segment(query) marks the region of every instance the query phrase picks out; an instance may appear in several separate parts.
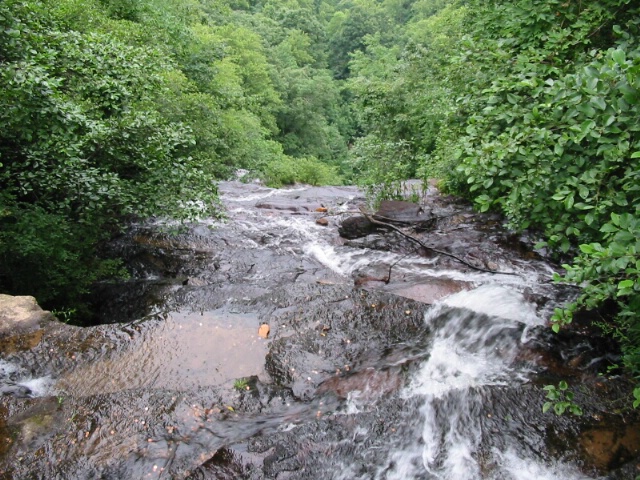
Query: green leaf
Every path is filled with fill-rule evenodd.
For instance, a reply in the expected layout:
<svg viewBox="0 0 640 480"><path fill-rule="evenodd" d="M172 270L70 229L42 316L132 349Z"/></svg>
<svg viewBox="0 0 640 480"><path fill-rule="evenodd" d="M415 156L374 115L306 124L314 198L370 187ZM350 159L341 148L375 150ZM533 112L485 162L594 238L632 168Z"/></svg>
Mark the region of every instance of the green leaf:
<svg viewBox="0 0 640 480"><path fill-rule="evenodd" d="M632 280L624 280L618 283L618 289L625 289L632 288L634 285L634 281Z"/></svg>
<svg viewBox="0 0 640 480"><path fill-rule="evenodd" d="M546 402L543 404L542 411L544 413L546 413L553 407L553 403L551 402Z"/></svg>
<svg viewBox="0 0 640 480"><path fill-rule="evenodd" d="M569 409L571 413L577 416L581 416L583 415L583 411L581 407L577 405L573 404L569 406Z"/></svg>
<svg viewBox="0 0 640 480"><path fill-rule="evenodd" d="M594 215L592 213L588 213L587 215L586 213L584 220L586 224L590 226L594 221L595 219Z"/></svg>
<svg viewBox="0 0 640 480"><path fill-rule="evenodd" d="M611 220L615 226L620 226L620 215L619 215L615 213L611 213Z"/></svg>
<svg viewBox="0 0 640 480"><path fill-rule="evenodd" d="M581 244L579 247L582 252L586 254L593 254L595 251L593 246L589 244Z"/></svg>
<svg viewBox="0 0 640 480"><path fill-rule="evenodd" d="M578 192L581 198L586 199L589 195L589 190L586 186L582 185L581 184L578 188Z"/></svg>
<svg viewBox="0 0 640 480"><path fill-rule="evenodd" d="M557 415L563 415L566 410L567 406L568 406L566 402L559 402L554 405L554 410Z"/></svg>
<svg viewBox="0 0 640 480"><path fill-rule="evenodd" d="M626 60L626 56L625 51L621 49L617 49L612 52L611 55L613 59L618 65L623 66L624 66Z"/></svg>
<svg viewBox="0 0 640 480"><path fill-rule="evenodd" d="M587 135L591 129L592 130L596 126L595 122L592 120L587 120L580 125L580 131L583 137Z"/></svg>
<svg viewBox="0 0 640 480"><path fill-rule="evenodd" d="M569 195L565 200L564 203L567 210L569 210L573 207L574 203L574 197L573 195Z"/></svg>
<svg viewBox="0 0 640 480"><path fill-rule="evenodd" d="M606 103L603 97L592 97L589 102L601 110L605 110L606 108Z"/></svg>

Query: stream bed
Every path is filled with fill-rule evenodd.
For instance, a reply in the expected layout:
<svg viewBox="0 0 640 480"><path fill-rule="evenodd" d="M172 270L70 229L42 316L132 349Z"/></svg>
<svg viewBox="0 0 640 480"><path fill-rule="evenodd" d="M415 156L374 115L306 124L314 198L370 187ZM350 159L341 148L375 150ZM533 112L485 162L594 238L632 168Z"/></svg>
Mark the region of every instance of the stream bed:
<svg viewBox="0 0 640 480"><path fill-rule="evenodd" d="M1 340L0 479L79 479L441 479L448 480L631 479L640 474L640 419L629 407L629 385L624 378L600 376L617 358L609 341L578 322L569 333L554 336L546 323L552 310L574 296L576 290L550 281L556 267L530 250L532 241L503 230L499 216L475 213L463 203L430 191L422 198L423 210L432 220L427 229L410 233L429 249L390 229L347 240L338 234L339 225L367 203L355 187L299 187L275 190L254 184L223 182L219 187L228 220L206 220L186 226L160 221L133 226L109 247L126 259L132 278L119 284L101 285L96 294L96 326L80 328L49 319L27 335ZM543 414L544 386L565 379L585 413L581 416ZM454 255L466 263L432 249Z"/></svg>

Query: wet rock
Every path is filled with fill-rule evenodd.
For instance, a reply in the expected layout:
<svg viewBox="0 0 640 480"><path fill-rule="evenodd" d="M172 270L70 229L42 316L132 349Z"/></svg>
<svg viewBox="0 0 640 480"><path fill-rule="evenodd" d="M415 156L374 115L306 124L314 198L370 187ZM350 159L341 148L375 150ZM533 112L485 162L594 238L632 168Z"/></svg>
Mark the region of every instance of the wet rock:
<svg viewBox="0 0 640 480"><path fill-rule="evenodd" d="M0 395L9 395L20 398L25 398L29 397L32 393L31 389L25 386L13 383L14 382L2 382L0 385Z"/></svg>
<svg viewBox="0 0 640 480"><path fill-rule="evenodd" d="M294 471L300 467L298 461L295 457L296 451L289 445L277 444L274 449L273 453L269 454L263 461L265 475L269 478L275 478L279 472Z"/></svg>
<svg viewBox="0 0 640 480"><path fill-rule="evenodd" d="M35 347L41 342L43 335L43 327L55 319L51 313L40 308L34 297L26 296L12 296L1 294L0 299L0 351L6 355L19 351L29 350Z"/></svg>
<svg viewBox="0 0 640 480"><path fill-rule="evenodd" d="M404 377L400 368L387 368L378 370L372 367L366 369L347 376L338 376L330 378L321 384L317 389L316 394L324 394L330 392L334 394L339 398L345 399L351 394L357 394L360 401L370 401L385 395L393 393L399 390L404 383Z"/></svg>
<svg viewBox="0 0 640 480"><path fill-rule="evenodd" d="M295 213L304 213L317 211L318 205L302 204L296 200L280 199L277 200L272 200L263 202L259 202L254 206L259 209L263 209L283 211L287 211Z"/></svg>
<svg viewBox="0 0 640 480"><path fill-rule="evenodd" d="M381 202L380 207L373 217L377 220L394 224L398 224L411 225L415 230L420 231L428 230L434 226L436 218L430 211L426 210L421 206L414 203L395 200L386 200Z"/></svg>
<svg viewBox="0 0 640 480"><path fill-rule="evenodd" d="M419 217L425 212L420 205L410 202L395 200L383 200L380 204L378 211L376 212L376 216L383 217L387 220L402 221L411 221Z"/></svg>
<svg viewBox="0 0 640 480"><path fill-rule="evenodd" d="M355 239L367 236L375 231L375 225L364 216L352 216L354 217L349 217L343 220L338 230L341 237L348 239Z"/></svg>
<svg viewBox="0 0 640 480"><path fill-rule="evenodd" d="M471 251L482 264L506 265L524 273L523 282L472 274L451 259L427 254L399 235L382 228L362 242L337 240L333 223L324 229L315 224L319 204L333 211L356 211L365 201L353 187L298 188L276 191L259 186L222 183L220 192L229 209L230 222L187 225L181 233L169 236L164 228L137 226L118 245L132 270L132 280L101 292L109 321L132 320L129 324L75 328L52 321L36 348L9 358L22 370L5 381L7 390L27 379L49 376L64 393L63 401L50 396L50 408L19 415L40 399L0 395L0 470L19 478L239 478L264 479L373 478L377 475L401 476L399 468L417 468L404 478L459 478L438 471L452 448L441 441L450 433L453 419L460 419L461 435L481 436L472 454L487 478L504 478L495 453L517 447L527 460L567 459L591 468L575 451L579 448L587 458L602 445L622 453L598 462L606 470L633 455L632 428L638 429L638 419L628 420L629 428L615 437L589 431L608 428L612 415L595 427L593 416L611 395L595 388L598 402L584 408L589 426L579 429L575 418L543 415L544 390L536 383L521 384L519 379L487 384L476 382L461 395L456 387L433 402L436 458L425 472L422 451L425 441L425 395L397 394L433 356L434 336L453 320L453 307L427 323L424 316L442 309L424 305L469 286L493 282L521 291L531 286L540 297L538 311L566 295L555 295L556 288L534 279L547 273L549 267L498 244L500 222L445 199L430 196L428 208L400 203L382 204L381 213L403 227L419 224L437 211L438 222L429 235L412 234L436 248L465 256ZM511 362L511 349L501 349L502 340L517 341L523 337L520 325L463 345L465 368L488 346L496 345L496 357ZM467 312L468 320L455 329L456 342L496 319ZM592 363L578 344L569 357L557 358L569 374ZM442 379L468 384L467 371L450 375L445 364L448 350L444 352ZM545 341L529 357L516 357L512 366L535 364ZM356 290L352 284L359 274L383 280L371 281ZM269 342L255 335L261 324L270 325ZM558 432L557 448L549 453L548 432ZM582 402L595 389L585 383L585 394L576 389L576 400ZM401 454L417 452L414 463L399 464ZM246 378L245 390L233 389L234 378ZM258 363L234 372L254 355ZM376 252L354 249L376 244ZM225 353L218 365L204 364ZM59 325L60 335L51 335L52 325ZM352 222L369 222L360 215ZM569 352L561 344L556 351Z"/></svg>
<svg viewBox="0 0 640 480"><path fill-rule="evenodd" d="M601 471L606 471L610 469L619 467L625 463L636 458L640 455L640 424L633 424L629 425L596 427L585 431L580 435L580 443L586 455L585 458L589 464Z"/></svg>
<svg viewBox="0 0 640 480"><path fill-rule="evenodd" d="M397 295L427 304L432 304L441 299L464 290L469 290L473 287L471 283L457 280L442 278L431 278L420 283L407 285L399 284L388 290Z"/></svg>
<svg viewBox="0 0 640 480"><path fill-rule="evenodd" d="M373 216L374 219L385 223L402 226L411 226L414 230L419 232L432 229L436 221L436 217L429 211L414 203L394 200L382 201L378 210ZM364 216L358 216L345 218L339 228L339 232L342 237L348 239L355 239L363 237L372 233L378 229L385 229L385 227L372 223L369 219Z"/></svg>
<svg viewBox="0 0 640 480"><path fill-rule="evenodd" d="M187 285L195 287L200 287L205 286L209 284L209 282L203 279L195 277L189 277L183 281L183 285Z"/></svg>
<svg viewBox="0 0 640 480"><path fill-rule="evenodd" d="M403 252L407 250L412 251L414 250L415 245L411 243L404 237L394 232L386 234L373 233L361 238L346 240L345 245L356 248L383 251L399 250Z"/></svg>
<svg viewBox="0 0 640 480"><path fill-rule="evenodd" d="M235 480L239 478L245 478L246 471L242 464L230 449L226 448L222 448L217 451L215 455L204 463L195 471L189 477L190 480L208 479L213 478L220 480Z"/></svg>
<svg viewBox="0 0 640 480"><path fill-rule="evenodd" d="M316 220L316 224L323 226L328 226L329 224L329 223L328 219L324 218L320 218Z"/></svg>

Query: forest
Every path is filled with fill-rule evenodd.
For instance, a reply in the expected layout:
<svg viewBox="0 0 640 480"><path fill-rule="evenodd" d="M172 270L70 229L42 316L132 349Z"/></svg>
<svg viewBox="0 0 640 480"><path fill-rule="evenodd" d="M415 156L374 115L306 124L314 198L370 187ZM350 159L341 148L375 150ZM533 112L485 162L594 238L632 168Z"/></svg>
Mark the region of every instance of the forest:
<svg viewBox="0 0 640 480"><path fill-rule="evenodd" d="M44 307L81 316L93 284L127 275L119 260L104 256L104 244L134 219L162 216L186 221L203 216L222 216L215 185L240 169L274 187L300 182L312 184L360 184L375 199L398 197L402 179L437 179L442 191L464 197L482 211L499 211L513 231L531 230L540 239L536 248L555 256L566 272L555 280L581 286L579 300L555 312L551 323L557 332L582 308L597 311L600 327L620 342L625 370L639 379L640 375L640 5L634 0L135 0L4 0L0 5L0 292L35 296Z"/></svg>

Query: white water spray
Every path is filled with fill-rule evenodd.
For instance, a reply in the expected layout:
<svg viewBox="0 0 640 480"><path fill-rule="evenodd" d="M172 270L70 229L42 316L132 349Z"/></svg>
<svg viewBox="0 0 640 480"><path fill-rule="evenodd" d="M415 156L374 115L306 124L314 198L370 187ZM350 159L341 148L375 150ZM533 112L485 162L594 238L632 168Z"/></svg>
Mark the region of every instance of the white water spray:
<svg viewBox="0 0 640 480"><path fill-rule="evenodd" d="M577 472L574 467L560 464L550 465L528 458L517 451L517 439L513 439L514 448L505 452L493 451L490 458L479 454L483 449L483 414L486 410L486 396L482 394L490 388L526 382L526 368L513 362L523 342L525 328L543 323L536 315L534 306L525 301L521 294L498 285L487 285L469 292L462 292L449 297L426 313L424 321L434 334L427 358L404 392L405 399L418 398L424 401L420 410L422 427L414 430L415 440L402 447L390 451L385 465L378 470L376 478L382 480L403 480L411 478L423 478L449 480L501 479L518 480L540 479L575 480L587 478Z"/></svg>

